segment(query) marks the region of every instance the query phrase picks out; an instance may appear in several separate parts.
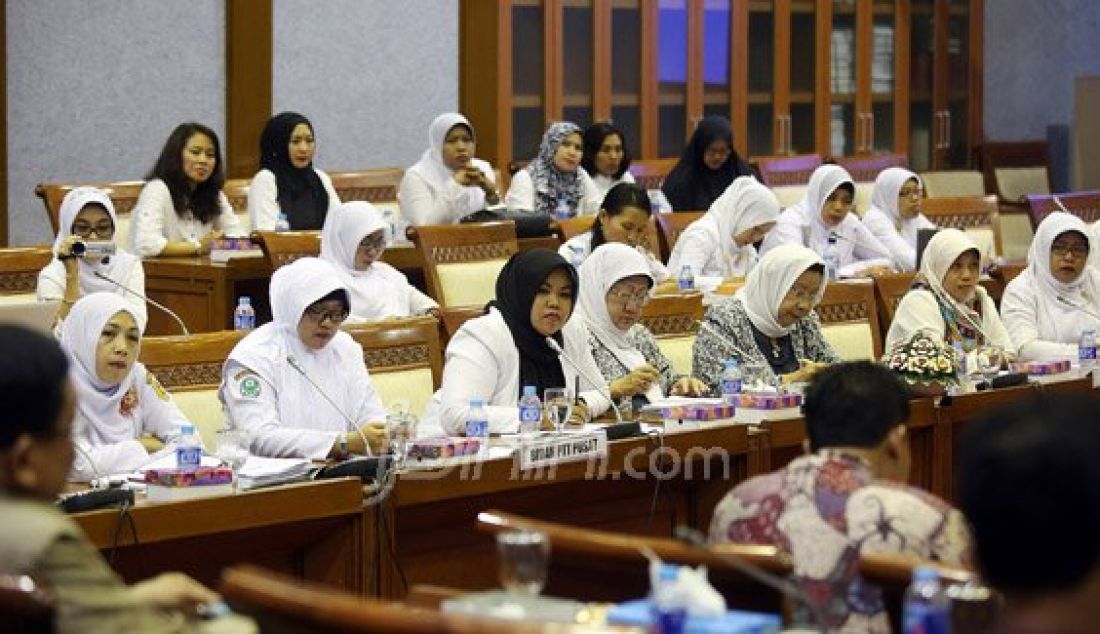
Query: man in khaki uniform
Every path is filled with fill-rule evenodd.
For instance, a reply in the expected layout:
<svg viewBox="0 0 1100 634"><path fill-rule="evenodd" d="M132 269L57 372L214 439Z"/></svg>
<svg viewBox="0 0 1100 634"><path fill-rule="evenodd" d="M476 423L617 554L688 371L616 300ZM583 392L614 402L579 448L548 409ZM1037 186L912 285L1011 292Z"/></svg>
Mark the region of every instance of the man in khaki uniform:
<svg viewBox="0 0 1100 634"><path fill-rule="evenodd" d="M0 573L31 575L56 597L56 628L58 632L179 632L202 631L250 632L256 629L253 623L236 615L203 622L194 618L199 607L218 601L218 595L184 574L166 573L129 587L109 568L75 523L52 504L62 489L73 459L71 429L76 396L68 377L68 360L54 341L22 328L0 325L0 409L5 419L0 425L0 554Z"/></svg>

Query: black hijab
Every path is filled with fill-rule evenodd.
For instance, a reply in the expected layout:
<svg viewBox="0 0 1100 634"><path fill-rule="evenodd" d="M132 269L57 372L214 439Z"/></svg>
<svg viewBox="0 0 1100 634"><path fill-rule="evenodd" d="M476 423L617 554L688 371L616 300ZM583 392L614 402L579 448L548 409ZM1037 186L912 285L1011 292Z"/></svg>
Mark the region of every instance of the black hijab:
<svg viewBox="0 0 1100 634"><path fill-rule="evenodd" d="M751 168L742 160L734 149L732 127L728 119L720 116L707 116L700 121L677 164L665 180L662 188L674 211L706 211L710 206L738 176L752 175ZM708 169L704 161L704 155L708 146L716 140L724 140L730 145L731 153L726 162L717 170Z"/></svg>
<svg viewBox="0 0 1100 634"><path fill-rule="evenodd" d="M496 282L496 298L488 305L495 307L502 315L511 333L520 357L520 396L525 385L535 385L538 394L542 394L546 388L566 387L564 374L557 354L545 343L545 337L536 331L531 323L531 309L539 288L552 272L558 269L566 271L572 284L575 299L579 290L579 280L576 270L556 252L545 249L534 249L517 253L510 258L501 271ZM563 336L560 331L551 336L564 348ZM564 316L565 322L572 315L572 306L569 315Z"/></svg>
<svg viewBox="0 0 1100 634"><path fill-rule="evenodd" d="M261 137L261 149L260 167L271 171L275 175L278 189L278 201L282 212L286 214L291 230L318 230L322 228L329 204L329 196L321 180L312 165L300 169L293 166L290 159L289 144L294 128L300 124L306 124L313 131L311 123L303 115L292 112L283 112L268 120Z"/></svg>

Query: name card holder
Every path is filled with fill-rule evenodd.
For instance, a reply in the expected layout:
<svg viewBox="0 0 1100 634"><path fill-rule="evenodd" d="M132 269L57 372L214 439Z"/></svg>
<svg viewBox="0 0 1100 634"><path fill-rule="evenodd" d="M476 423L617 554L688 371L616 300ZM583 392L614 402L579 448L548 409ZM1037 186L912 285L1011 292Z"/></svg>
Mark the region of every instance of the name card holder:
<svg viewBox="0 0 1100 634"><path fill-rule="evenodd" d="M545 435L521 441L516 452L520 470L531 470L570 462L585 461L595 458L607 458L607 436L602 430L596 432L566 432L561 434Z"/></svg>

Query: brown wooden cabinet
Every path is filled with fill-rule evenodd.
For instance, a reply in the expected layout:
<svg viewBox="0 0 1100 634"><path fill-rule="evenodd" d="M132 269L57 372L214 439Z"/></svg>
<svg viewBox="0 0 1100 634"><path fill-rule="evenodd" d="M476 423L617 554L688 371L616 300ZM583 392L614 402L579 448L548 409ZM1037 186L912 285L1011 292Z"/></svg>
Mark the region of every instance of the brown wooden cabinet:
<svg viewBox="0 0 1100 634"><path fill-rule="evenodd" d="M628 146L636 158L676 157L702 115L720 114L731 118L738 152L749 156L799 154L841 155L908 154L916 168L964 166L981 133L981 0L462 0L460 16L460 104L478 129L481 155L499 165L533 156L547 122L564 118L582 125L611 118L625 133Z"/></svg>

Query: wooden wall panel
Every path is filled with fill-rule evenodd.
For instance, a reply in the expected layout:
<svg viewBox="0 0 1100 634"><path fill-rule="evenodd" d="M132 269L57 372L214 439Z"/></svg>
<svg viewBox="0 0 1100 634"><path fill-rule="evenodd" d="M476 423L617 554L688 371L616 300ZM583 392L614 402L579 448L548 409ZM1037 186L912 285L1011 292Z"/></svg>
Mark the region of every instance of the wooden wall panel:
<svg viewBox="0 0 1100 634"><path fill-rule="evenodd" d="M272 91L273 15L272 0L226 0L226 138L224 142L227 178L249 178L257 171L259 162L259 140L264 126L272 113Z"/></svg>

